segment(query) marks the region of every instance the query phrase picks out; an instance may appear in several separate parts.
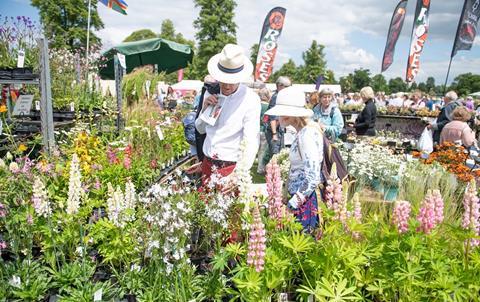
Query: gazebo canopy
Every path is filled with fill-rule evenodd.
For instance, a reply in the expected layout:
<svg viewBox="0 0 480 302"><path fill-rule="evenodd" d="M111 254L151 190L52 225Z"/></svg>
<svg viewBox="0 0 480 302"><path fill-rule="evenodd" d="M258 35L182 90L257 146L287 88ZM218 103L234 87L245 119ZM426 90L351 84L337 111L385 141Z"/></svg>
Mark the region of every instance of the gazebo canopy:
<svg viewBox="0 0 480 302"><path fill-rule="evenodd" d="M125 42L110 49L103 54L104 60L99 72L102 79L114 79L114 56L117 52L125 55L126 67L127 74L137 67L148 65L157 65L159 73L163 71L167 73L173 72L185 67L192 61L193 55L193 51L190 46L174 42L159 38L155 38L132 42Z"/></svg>

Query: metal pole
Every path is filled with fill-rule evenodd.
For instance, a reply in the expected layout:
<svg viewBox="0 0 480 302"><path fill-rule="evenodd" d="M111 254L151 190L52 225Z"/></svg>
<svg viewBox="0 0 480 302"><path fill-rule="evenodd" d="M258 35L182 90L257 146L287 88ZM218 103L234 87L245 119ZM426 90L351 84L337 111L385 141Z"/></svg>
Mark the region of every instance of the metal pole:
<svg viewBox="0 0 480 302"><path fill-rule="evenodd" d="M117 54L114 57L114 63L115 85L116 90L117 106L117 118L116 122L117 132L120 132L123 128L123 124L122 111L123 107L122 90L122 86L123 68L120 64Z"/></svg>
<svg viewBox="0 0 480 302"><path fill-rule="evenodd" d="M55 146L53 117L53 110L51 94L51 79L50 75L48 43L44 36L38 39L38 43L40 48L40 85L41 103L40 110L41 120L42 138L45 152L51 156Z"/></svg>
<svg viewBox="0 0 480 302"><path fill-rule="evenodd" d="M446 77L443 91L443 95L447 94L446 93L447 88L447 84L450 72L452 62L453 58L453 56L451 56L449 64L447 73Z"/></svg>
<svg viewBox="0 0 480 302"><path fill-rule="evenodd" d="M89 0L88 5L88 10L87 29L87 35L86 54L86 71L88 77L89 58L89 45L90 31L91 13L91 0Z"/></svg>

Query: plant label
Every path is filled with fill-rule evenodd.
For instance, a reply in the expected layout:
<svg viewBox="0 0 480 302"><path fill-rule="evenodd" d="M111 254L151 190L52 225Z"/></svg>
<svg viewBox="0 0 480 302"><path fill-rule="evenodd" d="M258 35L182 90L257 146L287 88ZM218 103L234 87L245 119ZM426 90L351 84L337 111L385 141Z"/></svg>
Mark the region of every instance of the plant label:
<svg viewBox="0 0 480 302"><path fill-rule="evenodd" d="M35 101L35 108L38 112L40 109L40 101Z"/></svg>
<svg viewBox="0 0 480 302"><path fill-rule="evenodd" d="M17 68L23 68L24 66L25 52L22 50L21 49L18 53L17 64Z"/></svg>
<svg viewBox="0 0 480 302"><path fill-rule="evenodd" d="M160 126L161 125L156 125L155 129L156 129L157 136L158 136L160 140L164 140L164 137L163 132Z"/></svg>
<svg viewBox="0 0 480 302"><path fill-rule="evenodd" d="M94 295L94 301L102 301L102 299L103 289L101 288L95 292Z"/></svg>
<svg viewBox="0 0 480 302"><path fill-rule="evenodd" d="M0 120L0 136L3 132L3 123L1 119Z"/></svg>
<svg viewBox="0 0 480 302"><path fill-rule="evenodd" d="M72 101L70 104L70 111L73 111L71 112L75 111L75 105Z"/></svg>
<svg viewBox="0 0 480 302"><path fill-rule="evenodd" d="M28 115L30 112L32 104L33 99L34 95L20 95L16 102L12 115L15 116Z"/></svg>
<svg viewBox="0 0 480 302"><path fill-rule="evenodd" d="M120 64L123 69L126 69L126 60L125 55L121 54L122 53L117 53L117 56Z"/></svg>

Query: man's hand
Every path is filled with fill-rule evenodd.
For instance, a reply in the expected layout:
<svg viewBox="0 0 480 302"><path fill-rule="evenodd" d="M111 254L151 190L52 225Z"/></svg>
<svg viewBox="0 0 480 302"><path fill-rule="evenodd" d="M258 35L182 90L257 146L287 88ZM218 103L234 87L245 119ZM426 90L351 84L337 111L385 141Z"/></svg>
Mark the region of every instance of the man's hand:
<svg viewBox="0 0 480 302"><path fill-rule="evenodd" d="M429 124L425 127L430 130L433 128L433 125L431 124Z"/></svg>
<svg viewBox="0 0 480 302"><path fill-rule="evenodd" d="M278 135L276 132L274 135L273 133L272 140L274 141L278 141L279 140Z"/></svg>
<svg viewBox="0 0 480 302"><path fill-rule="evenodd" d="M202 161L191 166L184 171L188 174L196 174L201 172L202 170Z"/></svg>
<svg viewBox="0 0 480 302"><path fill-rule="evenodd" d="M218 100L216 96L214 95L210 95L208 98L204 99L202 109L202 113L208 106L212 105L215 106L218 102Z"/></svg>

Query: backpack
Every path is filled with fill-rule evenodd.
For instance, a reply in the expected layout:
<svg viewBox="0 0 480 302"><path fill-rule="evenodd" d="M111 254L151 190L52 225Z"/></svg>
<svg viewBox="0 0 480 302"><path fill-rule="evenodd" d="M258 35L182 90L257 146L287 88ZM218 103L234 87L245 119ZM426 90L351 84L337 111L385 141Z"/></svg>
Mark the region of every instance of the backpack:
<svg viewBox="0 0 480 302"><path fill-rule="evenodd" d="M197 112L194 111L190 112L184 117L183 121L184 133L186 141L191 145L195 145L196 144L195 133L195 127L196 113Z"/></svg>
<svg viewBox="0 0 480 302"><path fill-rule="evenodd" d="M324 133L322 133L323 143L323 159L322 163L321 172L323 176L324 185L329 177L334 165L337 176L342 182L348 178L348 170L339 151L337 147L331 144L329 140ZM300 145L299 143L298 146L300 155L301 157Z"/></svg>

